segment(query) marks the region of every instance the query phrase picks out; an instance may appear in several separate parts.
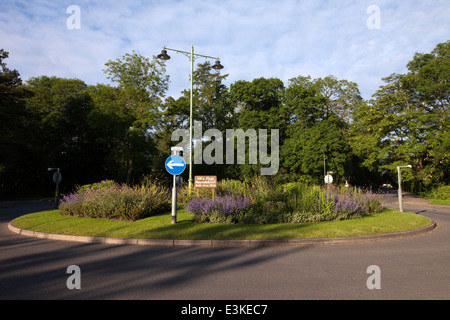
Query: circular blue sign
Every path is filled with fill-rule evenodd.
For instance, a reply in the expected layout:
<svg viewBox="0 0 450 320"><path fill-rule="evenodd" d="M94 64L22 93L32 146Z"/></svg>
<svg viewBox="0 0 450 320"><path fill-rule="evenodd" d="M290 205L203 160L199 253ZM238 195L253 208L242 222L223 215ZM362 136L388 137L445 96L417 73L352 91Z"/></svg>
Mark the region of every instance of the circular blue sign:
<svg viewBox="0 0 450 320"><path fill-rule="evenodd" d="M165 163L166 170L171 174L174 175L178 175L182 173L185 170L186 164L184 160L181 156L177 155L173 155L169 157L168 157Z"/></svg>

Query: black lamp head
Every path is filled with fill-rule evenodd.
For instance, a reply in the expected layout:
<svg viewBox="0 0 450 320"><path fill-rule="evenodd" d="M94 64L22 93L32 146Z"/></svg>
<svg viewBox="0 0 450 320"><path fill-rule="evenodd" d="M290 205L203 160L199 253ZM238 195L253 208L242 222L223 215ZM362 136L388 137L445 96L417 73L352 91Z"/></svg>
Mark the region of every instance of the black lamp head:
<svg viewBox="0 0 450 320"><path fill-rule="evenodd" d="M158 58L165 61L170 59L170 56L168 55L166 50L164 48L158 56L157 54L157 58Z"/></svg>
<svg viewBox="0 0 450 320"><path fill-rule="evenodd" d="M214 65L211 67L216 70L220 70L224 68L224 66L220 64L220 61L218 60L216 60Z"/></svg>

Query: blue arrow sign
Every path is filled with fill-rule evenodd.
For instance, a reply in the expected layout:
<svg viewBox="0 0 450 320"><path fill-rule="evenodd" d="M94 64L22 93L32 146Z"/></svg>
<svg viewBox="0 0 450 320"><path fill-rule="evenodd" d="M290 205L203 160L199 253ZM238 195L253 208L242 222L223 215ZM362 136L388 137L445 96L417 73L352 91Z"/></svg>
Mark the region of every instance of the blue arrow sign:
<svg viewBox="0 0 450 320"><path fill-rule="evenodd" d="M181 156L177 155L173 155L169 157L168 157L165 163L165 167L168 172L173 175L178 175L182 173L185 170L186 164L184 160Z"/></svg>

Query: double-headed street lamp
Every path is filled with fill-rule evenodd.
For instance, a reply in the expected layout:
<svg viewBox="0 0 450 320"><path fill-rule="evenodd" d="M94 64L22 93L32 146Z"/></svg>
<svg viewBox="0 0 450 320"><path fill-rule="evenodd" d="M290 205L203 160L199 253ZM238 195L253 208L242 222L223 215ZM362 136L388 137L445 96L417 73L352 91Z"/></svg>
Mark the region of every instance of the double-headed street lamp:
<svg viewBox="0 0 450 320"><path fill-rule="evenodd" d="M193 68L194 56L197 56L205 58L216 59L215 63L212 67L213 69L218 70L225 68L221 65L218 57L214 57L198 54L194 54L194 48L195 47L191 46L191 51L189 52L164 47L160 54L156 57L165 61L170 59L170 57L167 53L167 50L174 51L186 55L190 60L191 69L190 78L190 138L190 142L189 172L189 191L191 191L193 182L192 175L192 138L193 134L192 132L193 110Z"/></svg>

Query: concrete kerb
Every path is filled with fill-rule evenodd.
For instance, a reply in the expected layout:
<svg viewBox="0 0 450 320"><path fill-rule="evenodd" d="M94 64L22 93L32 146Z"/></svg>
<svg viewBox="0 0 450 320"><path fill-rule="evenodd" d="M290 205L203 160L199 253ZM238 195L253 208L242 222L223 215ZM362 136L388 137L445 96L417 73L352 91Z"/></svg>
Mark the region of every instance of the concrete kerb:
<svg viewBox="0 0 450 320"><path fill-rule="evenodd" d="M343 237L321 238L272 239L264 240L216 240L164 239L144 239L124 238L102 237L68 235L56 234L27 230L16 227L12 220L8 225L9 230L15 233L26 236L55 240L91 243L100 243L114 245L133 245L154 246L177 247L195 246L206 247L253 247L276 246L294 246L317 245L342 244L366 242L392 239L413 236L434 230L438 226L433 220L429 225L415 229L389 233L366 235Z"/></svg>

